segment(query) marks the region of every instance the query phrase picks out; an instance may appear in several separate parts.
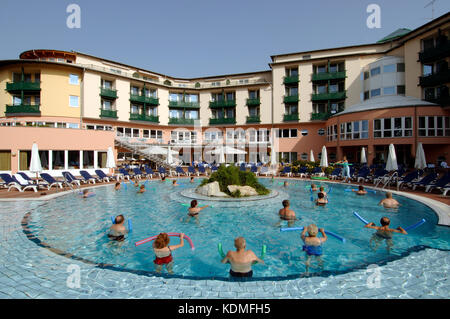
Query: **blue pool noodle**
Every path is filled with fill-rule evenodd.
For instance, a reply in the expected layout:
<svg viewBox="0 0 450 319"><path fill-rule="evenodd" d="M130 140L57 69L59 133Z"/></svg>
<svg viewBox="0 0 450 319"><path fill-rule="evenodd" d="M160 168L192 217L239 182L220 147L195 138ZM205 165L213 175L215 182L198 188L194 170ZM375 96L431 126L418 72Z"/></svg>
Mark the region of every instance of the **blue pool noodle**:
<svg viewBox="0 0 450 319"><path fill-rule="evenodd" d="M325 233L336 238L344 243L346 242L345 238L344 238L341 236L330 231L325 230ZM290 228L280 228L280 232L290 231L294 231L298 230L303 231L304 227L294 227Z"/></svg>
<svg viewBox="0 0 450 319"><path fill-rule="evenodd" d="M405 229L405 231L406 231L414 229L420 226L427 221L424 219L421 220L415 224L407 227L403 229Z"/></svg>
<svg viewBox="0 0 450 319"><path fill-rule="evenodd" d="M356 212L353 212L354 215L359 219L366 225L370 223L362 217Z"/></svg>
<svg viewBox="0 0 450 319"><path fill-rule="evenodd" d="M120 183L123 185L126 190L127 188L127 186L125 182Z"/></svg>

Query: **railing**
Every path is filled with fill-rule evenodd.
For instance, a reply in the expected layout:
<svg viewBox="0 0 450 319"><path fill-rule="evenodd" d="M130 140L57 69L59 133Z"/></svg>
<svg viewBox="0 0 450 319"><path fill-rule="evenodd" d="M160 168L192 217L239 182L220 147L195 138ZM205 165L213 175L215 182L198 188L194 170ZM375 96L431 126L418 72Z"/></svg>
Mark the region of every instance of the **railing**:
<svg viewBox="0 0 450 319"><path fill-rule="evenodd" d="M6 83L6 90L9 91L37 91L41 90L40 86L41 82L30 82L22 81L18 81L16 82L10 82Z"/></svg>
<svg viewBox="0 0 450 319"><path fill-rule="evenodd" d="M139 103L143 103L153 105L159 105L159 99L157 98L144 96L142 95L130 94L130 99L128 99L132 102Z"/></svg>
<svg viewBox="0 0 450 319"><path fill-rule="evenodd" d="M261 104L260 102L260 98L248 98L246 104L248 106L257 106Z"/></svg>
<svg viewBox="0 0 450 319"><path fill-rule="evenodd" d="M342 92L324 93L311 94L311 99L312 101L323 100L332 100L345 99L346 97L346 91L340 91Z"/></svg>
<svg viewBox="0 0 450 319"><path fill-rule="evenodd" d="M342 79L346 78L346 71L341 71L337 72L327 72L312 74L311 79L313 81L331 80L334 79Z"/></svg>
<svg viewBox="0 0 450 319"><path fill-rule="evenodd" d="M159 123L159 116L148 115L144 114L130 113L130 117L129 120L135 120L152 122Z"/></svg>
<svg viewBox="0 0 450 319"><path fill-rule="evenodd" d="M195 102L179 101L169 101L169 107L173 107L188 108L198 108L200 107L199 102Z"/></svg>
<svg viewBox="0 0 450 319"><path fill-rule="evenodd" d="M327 112L323 113L312 113L311 116L311 120L320 120L324 121L328 119L332 114Z"/></svg>
<svg viewBox="0 0 450 319"><path fill-rule="evenodd" d="M450 82L450 72L447 68L447 70L439 72L439 73L432 74L425 76L421 76L419 79L419 85L422 86L435 86L441 84Z"/></svg>
<svg viewBox="0 0 450 319"><path fill-rule="evenodd" d="M169 118L169 124L187 125L194 125L194 119L178 118Z"/></svg>
<svg viewBox="0 0 450 319"><path fill-rule="evenodd" d="M18 114L22 113L25 114L29 113L34 114L40 114L40 105L27 105L22 104L18 105L6 105L5 115L6 114Z"/></svg>
<svg viewBox="0 0 450 319"><path fill-rule="evenodd" d="M115 99L117 98L117 90L106 88L100 87L100 96L108 98Z"/></svg>
<svg viewBox="0 0 450 319"><path fill-rule="evenodd" d="M100 117L117 118L118 118L117 114L117 110L110 110L100 109Z"/></svg>
<svg viewBox="0 0 450 319"><path fill-rule="evenodd" d="M427 49L421 52L419 52L419 61L423 63L430 62L450 55L450 41L447 40L442 44L432 48Z"/></svg>
<svg viewBox="0 0 450 319"><path fill-rule="evenodd" d="M298 113L295 113L291 114L285 114L283 118L283 121L298 121L299 119L299 115Z"/></svg>
<svg viewBox="0 0 450 319"><path fill-rule="evenodd" d="M218 118L216 119L210 118L209 123L210 125L223 124L236 124L236 119L234 118Z"/></svg>
<svg viewBox="0 0 450 319"><path fill-rule="evenodd" d="M260 117L261 116L247 116L246 121L246 123L259 123L261 122Z"/></svg>
<svg viewBox="0 0 450 319"><path fill-rule="evenodd" d="M210 101L209 105L211 109L212 108L216 108L231 107L235 107L236 105L236 101L234 100L219 100L217 101Z"/></svg>
<svg viewBox="0 0 450 319"><path fill-rule="evenodd" d="M286 84L290 84L299 82L299 76L297 75L293 75L295 76L285 76L283 80L283 83Z"/></svg>
<svg viewBox="0 0 450 319"><path fill-rule="evenodd" d="M295 103L299 101L299 99L298 95L292 95L290 96L284 96L284 103Z"/></svg>

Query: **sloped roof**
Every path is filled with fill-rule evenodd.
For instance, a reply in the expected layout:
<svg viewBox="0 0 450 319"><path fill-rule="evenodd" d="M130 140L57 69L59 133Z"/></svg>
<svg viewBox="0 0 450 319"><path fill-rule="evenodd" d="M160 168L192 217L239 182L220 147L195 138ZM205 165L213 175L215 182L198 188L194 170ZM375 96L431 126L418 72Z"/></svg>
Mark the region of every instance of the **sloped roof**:
<svg viewBox="0 0 450 319"><path fill-rule="evenodd" d="M411 32L412 30L405 28L400 28L386 36L377 42L378 43L382 43L394 40L395 39L407 34Z"/></svg>

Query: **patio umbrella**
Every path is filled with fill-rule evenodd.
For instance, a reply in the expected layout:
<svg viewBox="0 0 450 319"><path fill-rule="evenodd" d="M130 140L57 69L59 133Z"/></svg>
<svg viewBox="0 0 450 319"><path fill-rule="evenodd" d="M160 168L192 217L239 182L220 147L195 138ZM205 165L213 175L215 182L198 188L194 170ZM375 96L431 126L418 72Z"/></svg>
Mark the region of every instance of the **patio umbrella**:
<svg viewBox="0 0 450 319"><path fill-rule="evenodd" d="M398 169L397 160L394 146L395 145L391 144L389 146L389 152L387 161L385 170L386 169L388 171L394 171Z"/></svg>
<svg viewBox="0 0 450 319"><path fill-rule="evenodd" d="M110 174L112 171L116 166L114 158L114 154L112 148L113 147L108 147L107 155L106 168L110 168Z"/></svg>
<svg viewBox="0 0 450 319"><path fill-rule="evenodd" d="M219 145L221 146L217 146L215 149L205 152L205 154L216 155L227 154L247 154L247 152L246 151L230 147L231 146L227 146Z"/></svg>
<svg viewBox="0 0 450 319"><path fill-rule="evenodd" d="M312 149L310 152L310 161L313 162L315 161L313 151Z"/></svg>
<svg viewBox="0 0 450 319"><path fill-rule="evenodd" d="M32 148L31 155L31 159L30 164L29 171L33 173L36 173L36 177L38 177L38 173L42 171L42 168L40 159L39 155L38 146L36 143L33 143Z"/></svg>
<svg viewBox="0 0 450 319"><path fill-rule="evenodd" d="M324 147L323 145L322 152L320 163L320 167L328 167L327 152L325 145Z"/></svg>
<svg viewBox="0 0 450 319"><path fill-rule="evenodd" d="M167 150L167 160L166 158L167 164L169 164L173 163L172 152L170 146L169 146Z"/></svg>
<svg viewBox="0 0 450 319"><path fill-rule="evenodd" d="M223 146L220 150L219 164L220 162L221 164L226 162L225 159L225 152Z"/></svg>
<svg viewBox="0 0 450 319"><path fill-rule="evenodd" d="M366 152L365 154L365 149L366 148L362 147L361 154L361 164L367 163Z"/></svg>
<svg viewBox="0 0 450 319"><path fill-rule="evenodd" d="M422 143L420 141L417 146L416 153L415 162L414 167L418 169L423 169L427 167L425 155Z"/></svg>
<svg viewBox="0 0 450 319"><path fill-rule="evenodd" d="M150 155L168 155L168 149L162 147L160 146L155 145L151 146L142 150L142 152L143 152ZM178 154L178 152L170 150L171 154L173 155Z"/></svg>
<svg viewBox="0 0 450 319"><path fill-rule="evenodd" d="M274 149L272 147L271 153L271 157L270 161L271 165L277 165L276 153Z"/></svg>

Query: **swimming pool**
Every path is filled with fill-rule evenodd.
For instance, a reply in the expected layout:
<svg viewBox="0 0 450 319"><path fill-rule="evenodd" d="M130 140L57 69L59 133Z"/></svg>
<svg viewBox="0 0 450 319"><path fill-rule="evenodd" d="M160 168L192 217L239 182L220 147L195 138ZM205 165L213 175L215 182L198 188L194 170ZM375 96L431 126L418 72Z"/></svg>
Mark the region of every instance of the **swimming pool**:
<svg viewBox="0 0 450 319"><path fill-rule="evenodd" d="M130 184L115 193L112 185L93 189L97 196L84 199L76 192L49 201L33 210L27 222L27 231L49 246L94 263L114 265L117 269L150 272L154 271L151 243L135 247L134 242L162 232L185 232L193 241L196 248L193 252L186 241L185 247L174 251L174 273L180 276L196 278L228 278L229 265L221 264L216 245L221 242L225 251L233 248L233 239L238 236L244 236L247 241L247 247L259 255L262 244L268 245L264 265L254 265L254 277L261 279L280 279L301 276L305 273L305 254L301 249L300 232L280 232L280 227L287 227L286 221L280 222L278 214L283 199L291 200L291 207L301 219L295 222L295 227L308 225L314 223L347 239L345 245L331 236L324 246L324 268L311 267L309 271L317 275L337 274L399 258L424 246L440 249L450 249L450 231L447 227L436 226L437 217L433 211L424 204L399 196L394 197L402 204L398 210L387 210L377 205L384 192L370 193L363 197L345 191L346 185L333 184L329 195L330 203L325 207L316 207L310 200L311 195L307 188L310 182L289 180L289 187L283 187L283 180L259 179L264 185L279 192L279 196L261 201L238 202L213 202L199 201L199 205L210 204L214 206L200 212L198 225L194 220L186 222L187 207L182 206L191 200L182 196L179 192L196 186L180 180L181 187L173 187L170 182L150 181L146 183L147 193L137 194L137 190ZM369 241L374 231L364 228L362 223L352 215L356 210L365 218L378 224L381 216L390 217L392 227L408 226L425 217L427 222L407 235L395 234L394 247L388 254L383 243L375 252L369 248ZM123 243L112 242L105 236L111 224L110 216L121 214L133 220L133 231ZM179 240L173 237L170 244L177 244Z"/></svg>

